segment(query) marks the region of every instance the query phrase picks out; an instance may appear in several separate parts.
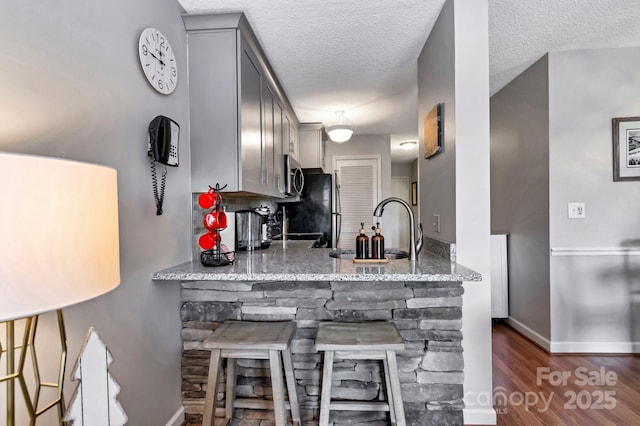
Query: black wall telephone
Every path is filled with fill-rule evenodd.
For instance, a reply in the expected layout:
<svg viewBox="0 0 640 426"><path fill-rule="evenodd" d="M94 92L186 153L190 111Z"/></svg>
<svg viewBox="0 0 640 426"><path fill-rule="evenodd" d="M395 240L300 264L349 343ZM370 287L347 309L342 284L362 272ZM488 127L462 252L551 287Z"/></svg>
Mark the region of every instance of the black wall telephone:
<svg viewBox="0 0 640 426"><path fill-rule="evenodd" d="M148 155L150 159L150 164L152 176L153 189L156 206L156 215L162 215L162 207L166 182L166 168L162 171L160 185L158 189L158 183L156 167L156 162L169 166L178 167L178 152L179 126L176 122L165 116L157 116L150 122L148 130Z"/></svg>
<svg viewBox="0 0 640 426"><path fill-rule="evenodd" d="M152 155L154 160L160 163L170 166L178 166L178 150L179 126L176 122L165 116L157 116L149 123L149 154Z"/></svg>

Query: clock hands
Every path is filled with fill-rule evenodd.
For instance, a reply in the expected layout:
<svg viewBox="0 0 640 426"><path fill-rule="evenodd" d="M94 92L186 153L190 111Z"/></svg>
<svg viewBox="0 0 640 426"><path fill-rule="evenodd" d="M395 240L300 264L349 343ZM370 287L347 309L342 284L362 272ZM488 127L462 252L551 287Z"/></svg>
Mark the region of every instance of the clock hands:
<svg viewBox="0 0 640 426"><path fill-rule="evenodd" d="M165 64L163 60L155 55L153 53L149 52L152 57L157 60L161 64L161 68L164 68ZM162 54L160 51L160 56L162 56Z"/></svg>

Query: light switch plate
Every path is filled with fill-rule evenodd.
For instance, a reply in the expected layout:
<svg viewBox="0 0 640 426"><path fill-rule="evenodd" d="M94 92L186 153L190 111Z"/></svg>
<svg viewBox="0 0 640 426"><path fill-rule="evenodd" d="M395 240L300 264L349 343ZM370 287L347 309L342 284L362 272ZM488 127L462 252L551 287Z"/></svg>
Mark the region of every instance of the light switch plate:
<svg viewBox="0 0 640 426"><path fill-rule="evenodd" d="M571 219L584 219L586 216L586 208L585 203L580 202L578 203L568 203L568 218Z"/></svg>

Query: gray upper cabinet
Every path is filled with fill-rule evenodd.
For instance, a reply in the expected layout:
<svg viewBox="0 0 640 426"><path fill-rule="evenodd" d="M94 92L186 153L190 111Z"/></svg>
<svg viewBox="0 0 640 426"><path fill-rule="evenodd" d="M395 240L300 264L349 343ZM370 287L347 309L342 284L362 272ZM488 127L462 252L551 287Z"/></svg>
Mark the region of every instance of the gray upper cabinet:
<svg viewBox="0 0 640 426"><path fill-rule="evenodd" d="M285 153L291 156L297 160L299 160L299 126L296 121L292 119L285 113L285 127L284 144L283 148L285 151Z"/></svg>
<svg viewBox="0 0 640 426"><path fill-rule="evenodd" d="M303 168L319 168L326 169L325 158L325 145L327 139L323 123L301 123L299 130L299 154L298 161Z"/></svg>
<svg viewBox="0 0 640 426"><path fill-rule="evenodd" d="M274 185L279 196L284 196L284 162L283 151L284 139L284 130L283 125L284 108L277 100L274 104Z"/></svg>
<svg viewBox="0 0 640 426"><path fill-rule="evenodd" d="M247 193L279 198L284 197L283 179L284 171L283 155L290 146L299 123L248 23L243 14L218 14L214 15L183 15L188 39L190 107L190 146L191 150L192 192L203 192L218 182L221 186L228 185L225 191L230 192Z"/></svg>
<svg viewBox="0 0 640 426"><path fill-rule="evenodd" d="M262 124L263 120L262 87L262 75L256 58L246 44L242 42L240 66L240 145L241 167L238 171L240 180L237 190L259 193L263 192L266 172L266 168L262 163L263 155Z"/></svg>
<svg viewBox="0 0 640 426"><path fill-rule="evenodd" d="M274 110L274 95L272 90L267 85L263 85L263 144L262 148L263 178L263 185L266 185L271 191L276 191L275 181L274 146L275 133Z"/></svg>

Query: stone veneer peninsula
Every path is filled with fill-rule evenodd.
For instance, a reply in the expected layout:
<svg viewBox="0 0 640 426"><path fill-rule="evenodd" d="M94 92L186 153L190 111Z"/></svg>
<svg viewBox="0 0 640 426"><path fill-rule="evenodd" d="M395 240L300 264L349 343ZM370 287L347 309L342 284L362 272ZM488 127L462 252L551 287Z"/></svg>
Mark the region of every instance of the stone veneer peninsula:
<svg viewBox="0 0 640 426"><path fill-rule="evenodd" d="M462 281L480 281L480 275L445 258L450 252L447 247L444 258L423 250L415 264L406 259L392 260L386 264L360 266L347 259L335 259L328 256L329 249L310 249L308 241L274 245L268 250L239 253L233 265L216 268L203 267L199 261L189 262L154 273L153 280L180 281L182 289L182 392L186 422L201 423L210 352L203 348L203 341L223 322L228 320L271 321L294 320L298 326L292 345L293 362L304 425L317 425L319 415L322 356L313 349L319 321L364 321L387 320L395 323L405 342L406 349L398 353L399 374L408 425L442 424L463 425L462 293ZM355 400L377 400L385 397L380 367L376 362L348 360L334 364L332 397ZM238 360L237 395L244 397L271 397L268 365L260 360ZM380 426L388 424L388 412L348 412L332 411L331 419L335 426L361 424ZM273 412L237 409L235 414L240 425L261 426L273 424ZM217 399L222 404L224 385ZM216 415L223 418L223 411L217 408Z"/></svg>

